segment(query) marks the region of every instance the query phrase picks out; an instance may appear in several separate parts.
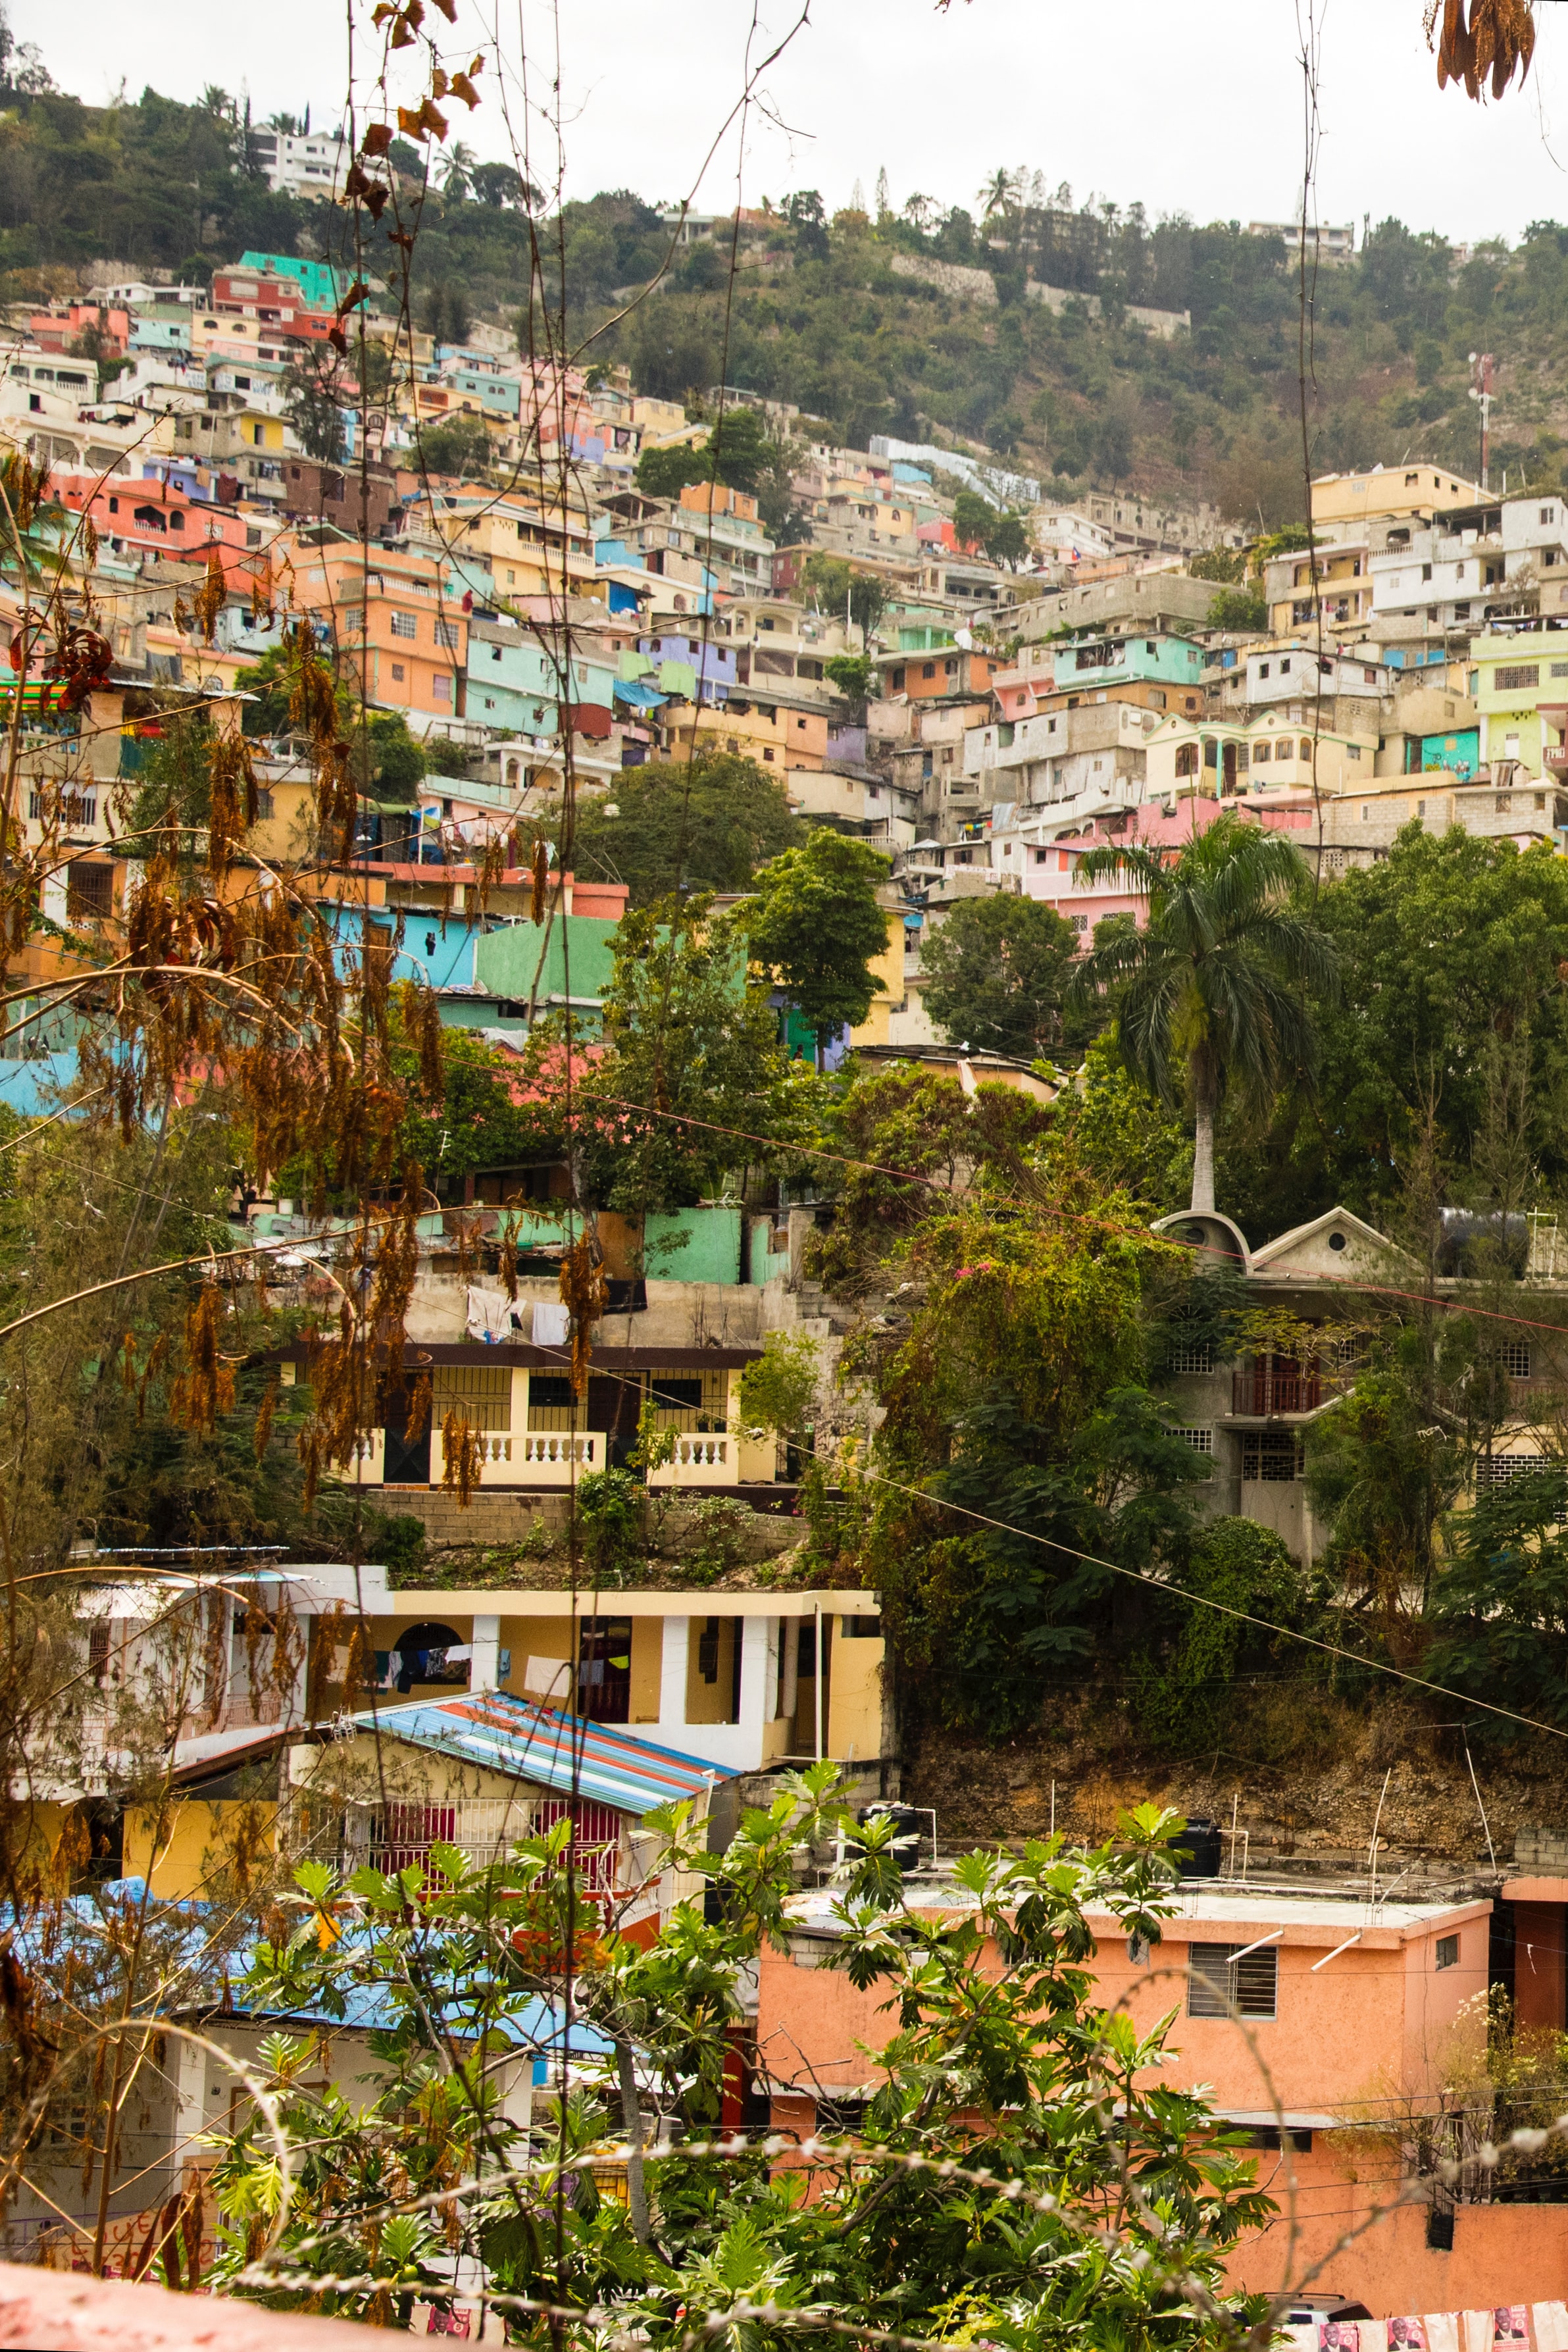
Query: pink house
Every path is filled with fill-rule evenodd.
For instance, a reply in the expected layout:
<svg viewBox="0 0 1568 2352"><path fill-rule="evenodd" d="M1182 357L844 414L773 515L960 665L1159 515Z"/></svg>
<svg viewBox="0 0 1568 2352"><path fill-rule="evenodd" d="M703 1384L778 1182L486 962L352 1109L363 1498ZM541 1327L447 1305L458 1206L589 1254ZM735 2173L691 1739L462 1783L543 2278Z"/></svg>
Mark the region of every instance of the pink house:
<svg viewBox="0 0 1568 2352"><path fill-rule="evenodd" d="M1150 2082L1207 2092L1217 2112L1256 2148L1260 2179L1281 2210L1270 2226L1240 2242L1228 2267L1239 2289L1330 2289L1381 2317L1563 2298L1568 2291L1568 2207L1456 2200L1409 2161L1418 2123L1436 2115L1444 2087L1476 2067L1484 2036L1479 2012L1490 1981L1492 1895L1462 1889L1436 1900L1371 1899L1369 1888L1186 1880L1156 1946L1134 1946L1109 1914L1092 1914L1098 2001L1130 2010L1142 2033L1170 2016L1166 2063ZM770 2093L773 2128L806 2137L821 2118L826 2129L880 2084L878 2053L894 2028L880 1988L859 1991L831 1964L837 1938L831 1889L794 1898L786 1952L764 1948L759 1967L756 2074ZM962 1899L938 1866L906 1881L906 1900L915 1910L956 1908ZM1562 1902L1552 1912L1556 2021L1562 2022ZM1519 1913L1546 1931L1526 1906L1541 1887L1521 1879Z"/></svg>

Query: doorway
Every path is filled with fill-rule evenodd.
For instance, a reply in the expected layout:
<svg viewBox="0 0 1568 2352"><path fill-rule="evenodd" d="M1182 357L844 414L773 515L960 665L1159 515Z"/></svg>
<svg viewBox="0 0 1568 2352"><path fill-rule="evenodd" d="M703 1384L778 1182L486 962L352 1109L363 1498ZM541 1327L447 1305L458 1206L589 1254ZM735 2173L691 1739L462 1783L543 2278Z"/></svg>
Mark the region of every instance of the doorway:
<svg viewBox="0 0 1568 2352"><path fill-rule="evenodd" d="M639 1375L609 1376L591 1374L587 1390L585 1427L606 1433L606 1467L622 1468L636 1442L643 1384Z"/></svg>
<svg viewBox="0 0 1568 2352"><path fill-rule="evenodd" d="M578 1678L578 1713L592 1720L622 1725L630 1722L632 1619L602 1616L585 1618L580 1628Z"/></svg>

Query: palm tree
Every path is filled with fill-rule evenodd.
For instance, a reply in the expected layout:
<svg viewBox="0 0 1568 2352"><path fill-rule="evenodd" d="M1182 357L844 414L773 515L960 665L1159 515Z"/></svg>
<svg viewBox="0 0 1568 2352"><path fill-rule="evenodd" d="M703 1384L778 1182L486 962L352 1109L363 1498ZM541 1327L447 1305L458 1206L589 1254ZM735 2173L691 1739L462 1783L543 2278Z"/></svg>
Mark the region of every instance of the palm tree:
<svg viewBox="0 0 1568 2352"><path fill-rule="evenodd" d="M983 187L977 192L977 201L982 207L982 222L989 221L998 212L1004 212L1014 200L1017 174L1006 167L998 167Z"/></svg>
<svg viewBox="0 0 1568 2352"><path fill-rule="evenodd" d="M477 158L471 148L460 141L454 141L448 149L442 178L443 192L455 202L465 198L471 192Z"/></svg>
<svg viewBox="0 0 1568 2352"><path fill-rule="evenodd" d="M1146 927L1118 929L1083 961L1079 992L1115 989L1120 1048L1131 1070L1170 1108L1189 1095L1196 1118L1192 1209L1214 1210L1214 1124L1228 1088L1257 1112L1265 1108L1287 1069L1310 1072L1315 1041L1305 991L1333 989L1336 968L1332 944L1294 905L1294 893L1307 869L1289 839L1228 812L1176 854L1136 842L1094 849L1078 863L1080 880L1125 877L1147 902Z"/></svg>

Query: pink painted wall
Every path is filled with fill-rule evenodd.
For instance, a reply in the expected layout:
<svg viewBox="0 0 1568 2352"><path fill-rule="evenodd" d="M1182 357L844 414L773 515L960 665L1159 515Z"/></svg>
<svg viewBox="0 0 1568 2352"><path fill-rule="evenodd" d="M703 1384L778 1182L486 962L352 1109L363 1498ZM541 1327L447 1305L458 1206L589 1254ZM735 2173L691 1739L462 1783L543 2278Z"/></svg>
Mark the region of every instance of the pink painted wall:
<svg viewBox="0 0 1568 2352"><path fill-rule="evenodd" d="M1160 2084L1203 2091L1220 2110L1309 2116L1346 2113L1359 2119L1422 2096L1444 2077L1460 2008L1486 1989L1490 1905L1478 1901L1411 1928L1367 1927L1360 1942L1314 1969L1353 1930L1295 1918L1279 1941L1277 2018L1237 2022L1186 2016L1187 1941L1247 1942L1249 1931L1237 1921L1171 1920L1146 1964L1130 1960L1124 1937L1102 1917L1093 1967L1098 1998L1106 2007L1124 2002L1144 2033L1175 2011ZM1259 2181L1288 2211L1240 2247L1227 2268L1237 2285L1263 2290L1308 2284L1362 2300L1376 2316L1552 2298L1568 2293L1568 2207L1460 2208L1452 2253L1426 2248L1426 2206L1388 2210L1401 2188L1397 2142L1346 2139L1316 2127L1310 2151L1258 2153ZM841 1971L798 1966L789 1957L765 1949L759 1969L758 2058L775 2089L775 2125L804 2134L813 2126L810 2097L779 2095L783 2084L848 2089L877 2079L875 2055L894 2030L881 1990L857 1991ZM1438 1969L1437 1942L1458 1937L1458 1962ZM1343 2235L1381 2215L1343 2253L1333 2251Z"/></svg>

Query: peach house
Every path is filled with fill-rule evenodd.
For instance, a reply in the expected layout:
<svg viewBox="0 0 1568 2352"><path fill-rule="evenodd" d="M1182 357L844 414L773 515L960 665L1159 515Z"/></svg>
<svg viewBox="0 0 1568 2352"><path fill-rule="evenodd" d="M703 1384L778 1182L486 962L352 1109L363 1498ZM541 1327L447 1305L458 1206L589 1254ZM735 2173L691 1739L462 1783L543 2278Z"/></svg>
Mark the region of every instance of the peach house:
<svg viewBox="0 0 1568 2352"><path fill-rule="evenodd" d="M1563 2297L1568 2286L1568 2210L1552 2204L1449 2203L1431 2176L1412 2176L1404 2152L1463 2054L1478 2041L1475 2010L1493 1971L1492 1894L1463 1887L1435 1900L1367 1900L1367 1889L1186 1880L1176 1892L1175 1915L1152 1949L1130 1942L1110 1914L1092 1912L1098 2000L1129 2009L1143 2033L1174 2012L1160 2083L1208 2093L1217 2112L1256 2147L1260 2179L1281 2210L1276 2221L1239 2244L1228 2268L1237 2287L1258 2291L1328 2285L1378 2316ZM894 2031L883 1987L858 1991L831 1963L836 1938L831 1890L816 1890L792 1902L786 1951L764 1950L759 1973L755 2066L770 2095L774 2129L805 2135L817 2126L852 2128L857 2107L881 2082L877 2053ZM1536 1880L1519 1880L1518 1935L1540 1932L1542 2021L1563 2022L1563 1880L1549 1906ZM941 1913L965 1903L950 1876L934 1867L905 1881L910 1906ZM1341 2251L1344 2233L1371 2221Z"/></svg>

